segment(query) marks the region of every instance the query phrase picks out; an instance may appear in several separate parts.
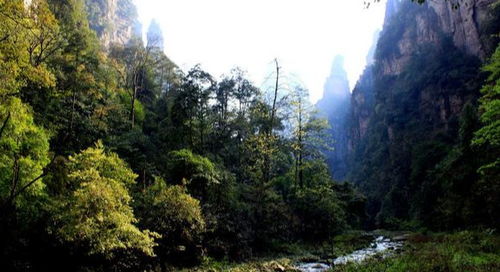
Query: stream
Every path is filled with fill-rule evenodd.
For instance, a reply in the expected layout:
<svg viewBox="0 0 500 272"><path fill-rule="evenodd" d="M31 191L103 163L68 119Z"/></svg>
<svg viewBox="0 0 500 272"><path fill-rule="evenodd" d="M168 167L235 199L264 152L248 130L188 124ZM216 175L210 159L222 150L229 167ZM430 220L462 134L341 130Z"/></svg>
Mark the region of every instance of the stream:
<svg viewBox="0 0 500 272"><path fill-rule="evenodd" d="M365 260L378 254L383 258L388 257L394 254L397 250L402 248L404 242L400 241L393 241L390 239L382 236L378 236L370 245L370 246L353 252L347 255L338 257L332 260L331 264L323 263L320 262L302 263L297 264L297 269L304 272L323 272L329 270L332 266L338 265L345 264L349 262L354 262L359 263Z"/></svg>

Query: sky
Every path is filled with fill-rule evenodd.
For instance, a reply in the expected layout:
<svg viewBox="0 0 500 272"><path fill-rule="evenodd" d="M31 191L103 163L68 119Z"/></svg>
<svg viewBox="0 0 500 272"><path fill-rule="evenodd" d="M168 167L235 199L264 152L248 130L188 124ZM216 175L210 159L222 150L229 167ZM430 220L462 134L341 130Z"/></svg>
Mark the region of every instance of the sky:
<svg viewBox="0 0 500 272"><path fill-rule="evenodd" d="M386 0L371 5L367 10L364 6L363 0L135 0L144 32L153 18L159 23L162 29L165 42L165 54L185 71L199 63L202 68L216 77L226 74L233 68L237 66L247 71L250 79L258 86L265 86L273 69L274 59L278 58L282 71L303 84L310 92L311 101L315 102L322 97L324 83L329 74L334 57L339 54L344 56L351 90L364 69L367 53L372 43L374 33L382 26Z"/></svg>

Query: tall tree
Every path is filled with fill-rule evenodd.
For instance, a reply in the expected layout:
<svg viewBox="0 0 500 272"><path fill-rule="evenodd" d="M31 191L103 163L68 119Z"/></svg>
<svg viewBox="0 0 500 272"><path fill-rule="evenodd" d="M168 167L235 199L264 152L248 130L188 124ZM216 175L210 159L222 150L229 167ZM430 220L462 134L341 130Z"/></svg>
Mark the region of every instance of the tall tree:
<svg viewBox="0 0 500 272"><path fill-rule="evenodd" d="M88 250L88 254L100 254L111 259L117 250L137 249L147 255L154 256L153 247L157 244L153 241L160 236L157 233L138 229L135 225L137 221L130 206L132 199L129 193L129 188L134 184L137 177L117 155L112 153L106 153L101 142L97 142L96 147L91 147L69 158L68 166L69 170L69 182L66 192L59 196L56 218L57 224L56 231L64 240L75 243L81 247Z"/></svg>
<svg viewBox="0 0 500 272"><path fill-rule="evenodd" d="M207 136L211 133L213 117L210 105L215 87L215 82L210 74L202 70L199 66L194 66L187 74L184 78L174 102L173 115L172 117L175 123L181 130L180 132L182 136L188 139L188 147L200 154L205 153L208 142Z"/></svg>
<svg viewBox="0 0 500 272"><path fill-rule="evenodd" d="M144 47L142 40L138 37L134 37L127 46L120 45L116 45L111 49L110 56L114 59L115 63L114 67L119 74L122 87L127 90L129 101L129 119L132 130L136 123L136 108L140 102L138 101L138 97L145 89L145 82L147 79L148 65L151 60L151 55L155 47Z"/></svg>
<svg viewBox="0 0 500 272"><path fill-rule="evenodd" d="M329 140L331 136L329 136L327 130L329 126L327 120L325 119L318 118L315 110L309 102L309 94L307 89L297 86L292 91L290 103L292 114L292 148L294 152L295 160L295 177L296 185L303 187L304 185L304 163L306 159L311 160L324 160L324 157L320 150L329 150Z"/></svg>
<svg viewBox="0 0 500 272"><path fill-rule="evenodd" d="M11 97L6 99L0 99L0 155L0 206L7 209L31 205L30 196L39 196L43 194L44 185L42 179L47 173L45 168L49 162L49 156L48 133L42 128L35 124L29 107L21 102L20 99Z"/></svg>
<svg viewBox="0 0 500 272"><path fill-rule="evenodd" d="M476 132L472 143L473 147L480 148L484 155L482 164L478 170L480 177L479 189L486 203L486 209L489 215L489 221L495 225L500 224L498 217L494 215L500 204L500 111L500 44L483 69L489 75L481 91L482 95L480 99L480 107L482 127Z"/></svg>

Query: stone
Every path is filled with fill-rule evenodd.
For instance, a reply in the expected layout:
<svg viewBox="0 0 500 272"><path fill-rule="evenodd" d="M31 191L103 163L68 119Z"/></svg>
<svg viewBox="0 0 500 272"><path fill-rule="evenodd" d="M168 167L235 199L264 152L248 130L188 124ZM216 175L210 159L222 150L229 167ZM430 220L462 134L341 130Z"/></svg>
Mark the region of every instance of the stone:
<svg viewBox="0 0 500 272"><path fill-rule="evenodd" d="M90 14L89 19L90 26L95 30L102 45L107 49L113 44L124 45L128 44L131 39L136 36L141 37L142 35L142 27L138 20L136 8L132 0L86 0L86 5L94 7L94 14Z"/></svg>
<svg viewBox="0 0 500 272"><path fill-rule="evenodd" d="M400 242L408 240L409 236L408 234L402 234L404 235L399 235L392 238L392 240L396 242Z"/></svg>

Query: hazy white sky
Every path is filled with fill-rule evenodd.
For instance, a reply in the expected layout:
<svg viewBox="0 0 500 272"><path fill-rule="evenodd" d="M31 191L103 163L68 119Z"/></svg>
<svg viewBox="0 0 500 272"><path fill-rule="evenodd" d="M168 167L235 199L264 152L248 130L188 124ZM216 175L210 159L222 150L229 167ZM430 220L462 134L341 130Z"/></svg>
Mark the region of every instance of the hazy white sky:
<svg viewBox="0 0 500 272"><path fill-rule="evenodd" d="M365 58L372 41L374 32L382 26L386 0L365 9L362 0L135 0L138 7L140 19L146 31L151 19L155 18L161 25L165 41L165 50L167 55L185 71L197 63L217 78L237 65L248 72L250 78L258 87L272 70L273 60L277 56L284 72L296 74L310 91L313 103L321 97L325 80L329 73L331 64L335 55L340 54L344 55L351 89L365 66Z"/></svg>

